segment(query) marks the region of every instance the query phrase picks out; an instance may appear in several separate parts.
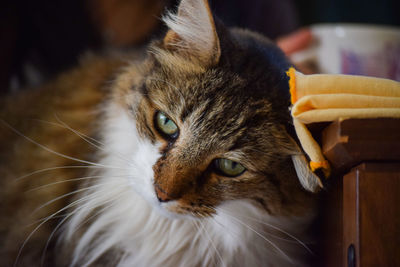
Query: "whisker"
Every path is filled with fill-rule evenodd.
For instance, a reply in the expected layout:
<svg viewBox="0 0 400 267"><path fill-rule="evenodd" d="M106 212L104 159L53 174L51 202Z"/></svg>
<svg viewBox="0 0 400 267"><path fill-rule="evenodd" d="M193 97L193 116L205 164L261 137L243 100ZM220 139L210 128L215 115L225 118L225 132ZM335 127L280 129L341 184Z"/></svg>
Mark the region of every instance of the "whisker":
<svg viewBox="0 0 400 267"><path fill-rule="evenodd" d="M109 169L110 167L95 166L79 165L71 165L67 166L61 166L51 167L33 171L34 172L29 173L19 177L14 180L16 182L23 179L33 175L48 171L62 169L69 169L82 168L93 169L101 169L105 168ZM122 169L124 168L112 167L112 169Z"/></svg>
<svg viewBox="0 0 400 267"><path fill-rule="evenodd" d="M62 208L55 212L51 215L49 216L36 227L34 229L28 236L24 241L19 250L15 261L13 265L13 267L16 267L18 263L18 261L22 253L23 249L27 243L37 230L44 224L53 218L58 214L71 207L76 204L77 200Z"/></svg>
<svg viewBox="0 0 400 267"><path fill-rule="evenodd" d="M120 179L129 177L129 175L123 176L109 176L101 175L98 175L94 176L89 176L77 178L69 179L61 181L59 181L47 184L31 189L25 192L30 192L39 190L50 186L64 183L77 181L84 180L98 179L107 177L108 178L116 178Z"/></svg>
<svg viewBox="0 0 400 267"><path fill-rule="evenodd" d="M238 219L234 216L231 215L226 212L224 212L220 209L217 209L218 211L223 213L230 217L242 225L246 227L250 230L252 231L261 238L266 241L285 257L287 260L293 264L294 264L293 260L282 250L273 242L260 233L256 230L250 226Z"/></svg>
<svg viewBox="0 0 400 267"><path fill-rule="evenodd" d="M0 123L1 122L7 127L17 134L34 144L51 153L64 158L69 159L74 161L83 163L95 166L100 166L108 168L113 168L113 166L109 166L85 160L80 159L70 156L60 153L49 148L35 141L27 136L23 134L19 131L4 121L5 120L0 119Z"/></svg>
<svg viewBox="0 0 400 267"><path fill-rule="evenodd" d="M212 240L207 230L204 225L201 221L200 219L199 221L198 221L200 225L204 231L207 237L210 242L210 243L216 252L217 256L219 259L223 267L224 266L226 265L224 263L222 257L219 252L216 246ZM204 219L204 216L199 213L196 214L200 216L200 217Z"/></svg>
<svg viewBox="0 0 400 267"><path fill-rule="evenodd" d="M225 225L224 225L220 222L216 220L213 216L208 217L206 218L209 219L213 221L215 223L219 225L222 229L225 229L230 230L226 232L233 236L234 233L235 235L240 237L240 236L237 232L231 231L231 229L226 228ZM206 207L212 210L217 213L216 209L214 207L206 205Z"/></svg>
<svg viewBox="0 0 400 267"><path fill-rule="evenodd" d="M32 231L25 240L21 246L19 250L15 261L13 266L16 267L20 256L21 256L22 251L25 246L29 240L38 229L45 223L50 220L53 216L49 216ZM59 212L61 212L60 210Z"/></svg>
<svg viewBox="0 0 400 267"><path fill-rule="evenodd" d="M253 218L248 218L254 221L256 221L267 226L272 228L280 232L285 234L294 240L292 241L298 243L302 246L310 253L314 255L314 253L304 242L297 238L295 236L280 228L266 222L261 221ZM288 241L290 240L284 239L282 240L286 240ZM277 236L274 237L278 238Z"/></svg>
<svg viewBox="0 0 400 267"><path fill-rule="evenodd" d="M198 238L201 237L201 232L202 232L198 224L197 225L197 220L191 220L191 222L195 227L197 229L197 233L196 237ZM190 212L194 215L193 216L197 217L195 213L194 212Z"/></svg>
<svg viewBox="0 0 400 267"><path fill-rule="evenodd" d="M41 258L41 265L39 266L43 267L44 265L45 259L45 255L51 240L53 236L65 221L75 213L71 213L67 215L64 219L59 222L55 228L51 233L45 245Z"/></svg>
<svg viewBox="0 0 400 267"><path fill-rule="evenodd" d="M41 266L45 265L44 264L45 256L46 252L51 240L57 231L67 220L81 209L84 209L88 207L86 206L90 206L84 204L75 210L70 213L65 215L65 216L55 228L50 235L44 249L41 259ZM82 226L89 221L100 214L114 205L115 205L115 203L111 203L110 205L105 206L94 214L89 217L74 229L76 231ZM107 201L102 203L101 205L105 205L107 203L112 202L122 196L119 195L115 198L110 199ZM86 198L76 204L79 204L80 202L88 200L88 198ZM93 197L93 193L92 195L91 194L92 198L93 199L97 197Z"/></svg>
<svg viewBox="0 0 400 267"><path fill-rule="evenodd" d="M114 201L121 197L121 195L117 195L117 197L112 198L100 204L104 207L103 207L78 225L75 229L75 231L77 230L92 219L100 214L107 209L108 209L116 204ZM85 204L84 206L83 204L82 206L77 209L81 209L86 208ZM104 206L105 204L110 203L108 202L112 202L110 205L105 206ZM129 191L128 192L124 192L123 194L127 194Z"/></svg>
<svg viewBox="0 0 400 267"><path fill-rule="evenodd" d="M294 243L298 243L302 244L303 242L299 240L297 240L288 233L286 232L282 232L284 233L293 239L288 239L278 236L266 231L262 231L262 233L270 236L277 239L287 242ZM260 220L255 219L247 216L239 215L237 215L258 222L267 226L271 226L272 229L273 227L273 225L268 224ZM209 218L222 227L224 227L223 225L214 218L212 217ZM277 230L281 232L284 231L280 229L276 227L276 231ZM215 208L208 206L207 207L216 211ZM305 248L308 249L308 248L304 243ZM312 251L309 252L312 253ZM294 239L296 240L293 240Z"/></svg>
<svg viewBox="0 0 400 267"><path fill-rule="evenodd" d="M54 114L56 119L61 122L59 123L53 122L40 119L32 119L32 120L46 124L47 124L59 127L65 128L77 134L81 135L90 140L93 142L97 143L99 145L105 145L100 142L100 141L96 139L86 135L76 130L75 130L69 126L69 125L64 122L66 124L64 125L60 123L63 123L56 114Z"/></svg>
<svg viewBox="0 0 400 267"><path fill-rule="evenodd" d="M35 209L32 213L34 213L43 208L55 202L56 201L74 194L76 194L80 192L90 190L94 188L96 188L109 184L114 184L114 182L107 182L109 183L104 183L98 184L91 186L83 188L78 189L68 193L62 195L51 200L47 202Z"/></svg>
<svg viewBox="0 0 400 267"><path fill-rule="evenodd" d="M190 222L194 225L197 230L195 237L193 238L193 242L191 243L191 247L193 247L195 242L197 242L197 240L199 240L201 236L201 232L197 224L195 223L198 219L195 213L191 211L190 213L191 213L193 217L196 217L192 219L194 220L190 220Z"/></svg>
<svg viewBox="0 0 400 267"><path fill-rule="evenodd" d="M241 215L237 215L243 217L262 224L280 232L284 234L293 239L293 242L297 242L298 243L302 246L310 253L313 255L314 255L314 253L305 243L295 236L284 230L274 225L258 219L252 217ZM274 235L270 233L266 233L278 239L281 239L287 241L291 241Z"/></svg>
<svg viewBox="0 0 400 267"><path fill-rule="evenodd" d="M26 228L28 228L32 226L42 222L46 220L49 217L43 217L45 218L41 218L31 223L25 225ZM57 215L59 216L55 216L50 219L57 219L62 218L65 216L63 215Z"/></svg>
<svg viewBox="0 0 400 267"><path fill-rule="evenodd" d="M200 228L200 226L196 223L200 221L198 220L193 220L192 222L194 226L195 226L197 230L199 235L201 236L201 233L204 232L205 229L204 228ZM192 212L194 215L195 216L197 217L198 213ZM212 259L215 263L215 258L213 254L212 257ZM207 234L207 239L210 240L209 236ZM212 246L216 251L216 249L212 244Z"/></svg>
<svg viewBox="0 0 400 267"><path fill-rule="evenodd" d="M93 138L87 136L72 128L67 124L64 122L55 114L56 119L62 124L60 125L71 131L84 140L88 143L92 145L102 151L105 151L110 152L104 148L106 146L103 143ZM120 154L121 153L115 153L114 151L114 154L127 163L129 164L127 165L131 165L131 162ZM95 142L99 145L97 145L92 142ZM87 140L90 138L91 141Z"/></svg>
<svg viewBox="0 0 400 267"><path fill-rule="evenodd" d="M96 196L103 194L104 190L100 190L99 192L90 193L89 195L82 197L69 204L70 207L76 206L82 202L86 201L90 201L96 198L98 197ZM44 218L42 218L26 226L28 227L45 220L48 218L46 217ZM79 208L69 213L71 214L75 214L78 209L79 211ZM55 216L51 219L57 218L64 217L64 215L60 215L62 216Z"/></svg>

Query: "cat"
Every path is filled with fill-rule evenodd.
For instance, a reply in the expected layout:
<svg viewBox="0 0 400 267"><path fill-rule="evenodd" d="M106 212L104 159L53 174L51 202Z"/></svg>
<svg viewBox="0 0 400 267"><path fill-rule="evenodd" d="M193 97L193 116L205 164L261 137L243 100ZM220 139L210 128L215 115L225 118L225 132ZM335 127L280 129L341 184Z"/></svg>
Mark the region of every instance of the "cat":
<svg viewBox="0 0 400 267"><path fill-rule="evenodd" d="M170 13L163 18L169 29L163 39L151 42L146 53L117 54L85 57L79 66L40 88L23 92L1 100L0 146L1 204L0 236L1 266L298 266L307 265L306 259L313 253L309 248L307 230L315 215L315 183L299 176L303 156L293 133L289 112L288 79L285 72L291 65L280 50L265 37L247 30L226 28L211 12L207 0L182 0L176 14Z"/></svg>

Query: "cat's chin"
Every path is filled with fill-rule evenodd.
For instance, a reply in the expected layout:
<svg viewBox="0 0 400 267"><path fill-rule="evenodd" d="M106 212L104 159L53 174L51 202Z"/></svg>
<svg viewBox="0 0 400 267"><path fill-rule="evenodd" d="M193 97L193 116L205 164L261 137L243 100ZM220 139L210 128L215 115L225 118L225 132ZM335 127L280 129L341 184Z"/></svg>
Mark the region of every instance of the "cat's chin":
<svg viewBox="0 0 400 267"><path fill-rule="evenodd" d="M190 213L180 213L173 211L179 205L177 201L171 201L167 203L163 203L157 200L157 197L151 192L150 187L144 187L139 189L136 187L132 186L132 193L136 195L144 201L148 206L148 208L152 209L155 213L171 220L196 219L196 217Z"/></svg>
<svg viewBox="0 0 400 267"><path fill-rule="evenodd" d="M180 207L179 201L175 200L164 203L157 200L157 198L152 189L153 180L150 178L149 182L145 182L139 183L143 186L138 187L138 183L130 181L132 188L131 186L132 193L136 195L144 201L148 206L154 212L163 217L172 220L198 220L205 217L198 217L189 211L186 211L186 209Z"/></svg>
<svg viewBox="0 0 400 267"><path fill-rule="evenodd" d="M151 202L152 209L160 215L171 220L194 220L199 219L199 218L188 212L189 213L178 213L173 211L177 204L178 205L177 201L170 201L172 202L165 203L161 203L159 202L155 204Z"/></svg>
<svg viewBox="0 0 400 267"><path fill-rule="evenodd" d="M142 188L142 190L137 190L137 188L132 188L134 192L138 195L148 204L149 208L159 215L163 216L165 218L172 220L197 220L204 219L210 216L204 214L197 216L194 214L200 214L199 212L193 211L192 212L186 207L182 207L178 200L175 200L167 202L162 202L158 201L156 195L149 191L152 190L146 190Z"/></svg>

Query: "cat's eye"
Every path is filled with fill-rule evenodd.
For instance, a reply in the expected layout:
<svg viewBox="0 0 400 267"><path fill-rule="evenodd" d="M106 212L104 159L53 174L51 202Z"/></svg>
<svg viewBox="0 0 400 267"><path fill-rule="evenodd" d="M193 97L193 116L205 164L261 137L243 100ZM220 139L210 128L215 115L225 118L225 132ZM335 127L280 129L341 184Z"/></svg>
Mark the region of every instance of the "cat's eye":
<svg viewBox="0 0 400 267"><path fill-rule="evenodd" d="M246 169L244 166L239 163L236 162L228 159L221 158L219 159L215 159L215 161L214 161L216 169L222 174L226 176L233 177L235 177L241 175Z"/></svg>
<svg viewBox="0 0 400 267"><path fill-rule="evenodd" d="M158 111L155 115L155 121L156 127L160 133L169 137L170 138L176 138L179 130L178 127L173 120L170 119L164 112Z"/></svg>

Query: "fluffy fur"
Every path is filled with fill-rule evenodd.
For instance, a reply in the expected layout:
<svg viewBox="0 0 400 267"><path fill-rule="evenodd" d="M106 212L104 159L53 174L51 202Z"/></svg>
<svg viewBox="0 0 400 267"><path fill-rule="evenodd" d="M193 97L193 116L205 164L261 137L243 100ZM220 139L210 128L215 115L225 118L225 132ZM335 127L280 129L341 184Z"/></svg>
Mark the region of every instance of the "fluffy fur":
<svg viewBox="0 0 400 267"><path fill-rule="evenodd" d="M302 188L295 171L303 164L297 161L300 151L290 134L292 128L288 110L289 102L286 69L290 66L282 53L266 38L246 30L228 29L212 16L207 2L202 0L183 0L176 15L168 15L166 21L170 28L164 39L152 42L146 58L128 55L87 59L81 66L43 87L3 100L1 141L1 248L4 267L14 263L18 266L44 265L61 266L302 266L309 255L307 228L314 215L314 196ZM215 160L225 158L242 164L247 170L236 177L229 177L216 169ZM179 127L177 137L166 136L155 125L155 115L161 110ZM308 189L316 186L302 182Z"/></svg>
<svg viewBox="0 0 400 267"><path fill-rule="evenodd" d="M308 246L295 236L302 236L309 221L310 217L273 217L249 200L230 200L217 207L213 216L199 219L191 217L180 218L164 210L155 196L153 186L153 172L152 167L160 156L157 145L153 145L145 140L140 138L131 119L124 109L112 105L107 108L108 117L104 124L104 150L108 152L103 157L101 164L113 167L106 171L99 171L102 177L86 195L91 196L79 206L66 226L65 239L69 241L90 216L96 216L94 222L87 227L80 237L74 250L74 259L71 266L89 266L102 257L102 261L120 266L257 266L267 264L271 266L301 266L304 262L304 253L310 253ZM115 249L120 250L120 258L106 257L102 255Z"/></svg>

